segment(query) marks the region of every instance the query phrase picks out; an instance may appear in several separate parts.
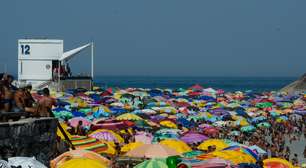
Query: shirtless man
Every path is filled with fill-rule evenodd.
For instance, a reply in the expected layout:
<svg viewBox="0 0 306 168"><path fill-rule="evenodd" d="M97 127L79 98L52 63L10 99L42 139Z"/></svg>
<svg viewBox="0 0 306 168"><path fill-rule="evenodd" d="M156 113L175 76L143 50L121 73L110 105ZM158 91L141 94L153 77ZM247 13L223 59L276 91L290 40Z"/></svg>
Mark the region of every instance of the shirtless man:
<svg viewBox="0 0 306 168"><path fill-rule="evenodd" d="M31 105L27 103L28 101L28 96L26 91L26 87L25 86L21 86L15 93L14 98L15 104L14 111L17 112L28 112L34 114L37 112L37 108L33 107L31 103Z"/></svg>
<svg viewBox="0 0 306 168"><path fill-rule="evenodd" d="M38 106L38 116L43 117L50 117L50 116L52 112L52 105L53 107L56 103L56 100L51 97L50 98L50 93L48 88L44 88L42 92L43 92L43 99L42 97L40 101L39 99Z"/></svg>
<svg viewBox="0 0 306 168"><path fill-rule="evenodd" d="M25 88L21 87L15 92L14 98L16 107L15 105L14 110L16 112L21 112L25 111L25 103L24 99L25 101L24 97L25 99L24 89Z"/></svg>
<svg viewBox="0 0 306 168"><path fill-rule="evenodd" d="M16 88L13 88L11 82L12 84L13 79L12 76L5 74L3 77L2 81L3 83L2 92L3 90L2 97L2 102L4 109L5 112L10 112L12 108L13 104L14 94L14 90L12 90Z"/></svg>

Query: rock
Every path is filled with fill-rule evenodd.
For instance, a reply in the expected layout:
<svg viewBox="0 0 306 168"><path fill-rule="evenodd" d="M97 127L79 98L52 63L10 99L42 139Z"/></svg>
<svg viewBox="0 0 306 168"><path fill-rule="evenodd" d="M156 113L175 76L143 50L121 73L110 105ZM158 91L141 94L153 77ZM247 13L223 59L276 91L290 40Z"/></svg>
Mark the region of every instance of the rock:
<svg viewBox="0 0 306 168"><path fill-rule="evenodd" d="M306 72L304 75L297 80L288 85L281 89L282 92L294 93L297 92L305 92L306 90Z"/></svg>
<svg viewBox="0 0 306 168"><path fill-rule="evenodd" d="M30 118L24 119L18 121L10 122L0 123L0 159L6 159L10 157L21 156L28 157L32 157L34 156L37 160L46 165L49 165L49 161L55 157L56 153L56 137L57 125L58 121L54 118Z"/></svg>

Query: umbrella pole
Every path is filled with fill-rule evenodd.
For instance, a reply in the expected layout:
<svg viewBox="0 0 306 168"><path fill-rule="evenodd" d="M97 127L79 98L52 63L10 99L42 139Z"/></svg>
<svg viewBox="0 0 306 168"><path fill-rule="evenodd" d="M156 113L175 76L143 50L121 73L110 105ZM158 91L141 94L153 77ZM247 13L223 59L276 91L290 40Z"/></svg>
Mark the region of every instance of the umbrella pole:
<svg viewBox="0 0 306 168"><path fill-rule="evenodd" d="M71 141L70 140L66 133L58 121L57 125L59 129L63 135L65 139L69 144L70 145L72 150L75 150L75 148ZM51 110L49 113L51 117L55 117L53 113L52 112Z"/></svg>
<svg viewBox="0 0 306 168"><path fill-rule="evenodd" d="M71 146L72 150L75 150L75 147L74 146L65 132L61 125L58 123L58 127L65 138L65 139L69 144Z"/></svg>

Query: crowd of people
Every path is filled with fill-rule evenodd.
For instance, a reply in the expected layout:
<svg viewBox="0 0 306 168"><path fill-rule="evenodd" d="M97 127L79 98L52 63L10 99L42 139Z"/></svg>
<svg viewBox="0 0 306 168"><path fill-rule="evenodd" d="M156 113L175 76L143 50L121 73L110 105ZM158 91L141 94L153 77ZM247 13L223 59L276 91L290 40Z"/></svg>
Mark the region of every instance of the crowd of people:
<svg viewBox="0 0 306 168"><path fill-rule="evenodd" d="M14 86L12 83L14 79L12 75L6 74L2 74L0 77L0 111L9 113L10 112L25 112L29 114L30 116L39 117L46 117L50 116L52 112L51 110L53 105L55 105L55 99L54 99L50 97L50 93L48 88L44 88L42 91L42 95L40 99L37 101L33 98L31 93L32 87L31 85L27 84L22 84L21 83L19 87Z"/></svg>
<svg viewBox="0 0 306 168"><path fill-rule="evenodd" d="M251 146L255 145L268 152L264 155L261 155L257 163L256 164L260 167L264 166L262 160L269 158L281 158L290 161L293 165L297 167L301 165L301 158L306 158L306 146L295 146L295 148L303 148L304 150L303 156L293 151L293 145L292 144L300 141L306 138L306 125L305 121L306 117L305 115L293 115L290 113L281 115L289 119L284 122L278 122L268 111L272 110L266 107L267 115L265 121L272 125L269 127L259 127L253 132L245 132L238 134L229 134L240 129L241 125L231 126L224 126L215 133L206 135L213 139L227 139L247 146ZM121 156L121 148L127 144L135 142L135 136L140 132L144 132L152 135L160 128L152 129L144 129L133 127L133 128L116 132L124 139L124 143L115 143L115 148L117 152L115 156L111 158L115 164L117 158ZM187 130L184 124L177 124L177 129L181 130L178 136L183 136L187 132L203 132L198 126L203 124L212 125L214 122L199 120L195 120L191 119ZM71 126L67 119L65 119L65 124L67 124L69 129L68 130L72 135L89 136L91 128L85 127L81 120L75 128ZM142 110L147 105L146 100L136 97L129 102L133 105L137 104L136 106ZM213 152L216 150L216 146L208 146L208 150L203 150L204 154ZM201 142L198 143L190 144L190 147L196 151ZM116 120L115 116L109 116L110 120ZM157 139L157 142L161 141L163 139ZM195 111L200 109L191 109ZM113 167L117 167L114 163Z"/></svg>

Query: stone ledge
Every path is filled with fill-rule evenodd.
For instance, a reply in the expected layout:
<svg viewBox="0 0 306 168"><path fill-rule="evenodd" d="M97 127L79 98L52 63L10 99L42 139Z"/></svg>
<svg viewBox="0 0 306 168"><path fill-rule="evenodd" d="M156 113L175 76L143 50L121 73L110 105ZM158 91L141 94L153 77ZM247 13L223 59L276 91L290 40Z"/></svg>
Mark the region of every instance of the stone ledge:
<svg viewBox="0 0 306 168"><path fill-rule="evenodd" d="M22 119L17 121L7 122L0 123L0 159L7 159L8 157L21 156L30 157L34 156L38 160L46 165L48 165L50 159L54 157L56 153L56 134L58 121L55 118L47 117L45 118L30 118Z"/></svg>

